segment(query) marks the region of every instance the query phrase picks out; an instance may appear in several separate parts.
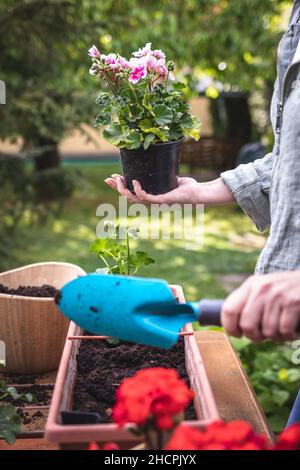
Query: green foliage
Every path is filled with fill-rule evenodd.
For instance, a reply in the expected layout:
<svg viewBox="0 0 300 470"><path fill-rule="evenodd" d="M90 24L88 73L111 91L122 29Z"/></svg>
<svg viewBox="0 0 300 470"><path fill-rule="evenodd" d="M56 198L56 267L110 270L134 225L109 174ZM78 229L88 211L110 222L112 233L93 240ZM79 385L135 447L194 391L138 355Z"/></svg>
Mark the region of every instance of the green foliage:
<svg viewBox="0 0 300 470"><path fill-rule="evenodd" d="M75 190L76 186L76 175L64 168L52 168L42 171L33 173L32 177L33 197L36 204L43 202L59 201L61 204L71 197Z"/></svg>
<svg viewBox="0 0 300 470"><path fill-rule="evenodd" d="M18 415L17 410L14 406L8 405L0 405L0 439L4 439L8 444L14 444L17 435L21 430L21 425L22 421L20 416Z"/></svg>
<svg viewBox="0 0 300 470"><path fill-rule="evenodd" d="M268 418L271 427L274 432L279 432L283 430L286 424L291 409L299 388L300 378L300 368L293 366L291 359L292 349L287 345L276 345L270 342L265 342L261 344L255 344L245 338L239 339L232 338L232 343L239 353L243 364L257 395L261 405Z"/></svg>
<svg viewBox="0 0 300 470"><path fill-rule="evenodd" d="M87 121L93 102L87 99L88 82L81 73L83 52L85 48L84 39L88 33L91 10L89 1L69 0L64 1L48 0L43 1L29 0L22 2L7 0L2 0L0 11L0 48L2 52L0 59L1 80L4 80L7 86L7 104L0 107L0 118L1 122L0 135L14 139L21 136L26 144L30 143L34 149L42 146L41 140L48 139L59 142L67 132ZM103 31L100 23L95 29L96 33Z"/></svg>
<svg viewBox="0 0 300 470"><path fill-rule="evenodd" d="M7 385L5 381L1 380L0 383L0 439L4 439L8 444L12 444L15 442L16 436L21 430L21 426L22 422L21 418L18 414L17 409L12 403L16 400L21 400L28 403L36 403L36 398L30 393L18 393L15 387L11 387Z"/></svg>
<svg viewBox="0 0 300 470"><path fill-rule="evenodd" d="M1 201L0 210L0 236L1 240L0 249L0 269L5 266L12 250L14 245L18 243L19 237L19 231L21 227L27 227L30 225L45 222L50 215L57 215L61 212L66 201L73 193L78 183L79 178L78 174L66 169L52 169L35 172L29 169L24 158L15 157L8 155L0 155L0 197Z"/></svg>
<svg viewBox="0 0 300 470"><path fill-rule="evenodd" d="M15 387L7 386L6 382L2 380L0 382L0 401L2 401L6 399L9 399L9 401L21 400L28 403L34 403L36 402L36 398L30 393L18 393L18 392Z"/></svg>
<svg viewBox="0 0 300 470"><path fill-rule="evenodd" d="M29 175L26 169L24 160L20 158L10 156L0 155L0 197L1 201L0 210L0 236L1 240L0 249L0 268L4 264L8 257L16 236L17 231L24 216L25 211L31 208L31 192Z"/></svg>
<svg viewBox="0 0 300 470"><path fill-rule="evenodd" d="M185 134L197 140L199 139L200 123L199 119L190 115L189 106L184 100L181 92L171 87L166 87L162 84L157 85L149 92L149 81L145 80L134 87L133 103L129 101L128 95L130 91L129 85L124 84L118 91L118 96L111 95L109 100L106 92L100 93L96 101L100 107L101 112L98 115L95 121L95 126L101 126L103 130L103 136L108 142L121 148L136 149L143 145L145 150L152 144L181 139Z"/></svg>
<svg viewBox="0 0 300 470"><path fill-rule="evenodd" d="M0 79L7 83L7 104L0 107L0 137L16 138L21 135L25 142L31 142L34 148L39 147L41 138L58 142L75 127L80 128L83 122L90 123L93 104L91 97L96 87L86 74L88 46L98 37L102 54L114 49L125 55L147 41L152 41L155 48L161 48L176 61L178 68L185 69L186 81L191 81L191 76L204 72L223 82L239 86L245 90L264 87L265 82L273 82L275 72L276 48L283 26L280 20L280 15L287 2L283 0L252 0L242 1L190 0L186 2L179 0L121 0L63 0L28 0L21 2L17 0L2 0L0 10ZM219 62L226 62L227 66L223 71L218 68ZM146 145L153 143L155 133L147 138ZM176 126L172 138L178 136Z"/></svg>
<svg viewBox="0 0 300 470"><path fill-rule="evenodd" d="M110 222L106 224L109 231L108 237L96 239L90 246L90 251L96 254L98 258L102 261L105 267L97 270L97 271L111 274L134 275L142 266L146 266L155 262L153 258L149 257L146 252L138 250L133 252L130 247L130 238L137 238L137 229L128 228L124 228L119 225L116 226Z"/></svg>

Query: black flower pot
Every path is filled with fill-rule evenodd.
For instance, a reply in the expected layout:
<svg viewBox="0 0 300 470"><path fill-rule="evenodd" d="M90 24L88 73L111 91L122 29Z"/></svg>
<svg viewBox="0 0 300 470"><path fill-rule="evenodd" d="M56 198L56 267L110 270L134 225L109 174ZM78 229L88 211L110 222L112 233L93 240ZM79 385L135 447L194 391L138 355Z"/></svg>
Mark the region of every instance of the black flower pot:
<svg viewBox="0 0 300 470"><path fill-rule="evenodd" d="M135 150L120 149L123 172L125 183L128 189L134 194L134 190L132 180L138 180L145 191L151 194L162 194L170 191L174 189L178 186L178 182L177 178L179 169L180 156L183 139L169 142L150 145L146 151L141 147Z"/></svg>

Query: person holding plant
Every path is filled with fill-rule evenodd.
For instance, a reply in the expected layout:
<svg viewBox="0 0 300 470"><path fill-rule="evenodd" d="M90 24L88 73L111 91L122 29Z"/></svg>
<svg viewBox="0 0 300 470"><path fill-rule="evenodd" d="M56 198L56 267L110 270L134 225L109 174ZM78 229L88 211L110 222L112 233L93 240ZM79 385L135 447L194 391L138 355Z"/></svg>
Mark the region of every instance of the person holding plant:
<svg viewBox="0 0 300 470"><path fill-rule="evenodd" d="M198 141L200 134L200 119L191 115L189 105L184 98L182 91L185 85L181 83L174 83L174 62L166 60L165 54L160 50L152 50L151 43L147 43L144 47L134 52L129 60L117 54L113 53L107 55L101 54L95 46L89 49L89 54L92 58L92 65L90 69L90 74L104 82L108 90L100 93L96 100L101 112L96 116L95 125L101 128L103 138L120 149L125 184L133 194L134 188L131 181L138 179L145 190L152 194L157 194L170 191L177 187L178 183L177 179L181 146L185 134Z"/></svg>
<svg viewBox="0 0 300 470"><path fill-rule="evenodd" d="M300 270L293 273L281 273L285 271L292 271L300 269L300 163L299 155L300 139L299 85L300 73L300 0L295 0L288 28L280 43L278 55L278 74L275 84L271 108L271 118L275 139L273 150L264 158L222 173L218 179L207 183L199 183L192 178L178 178L178 187L164 194L155 195L147 193L138 181L133 180L134 194L127 188L122 176L115 174L105 180L108 185L133 202L153 203L160 204L186 203L210 205L231 203L236 201L261 232L270 227L270 234L256 266L255 274L228 299L225 303L222 315L223 324L228 333L238 336L244 334L254 341L269 339L284 341L295 337L295 326L299 321L300 303L300 293L298 289L300 278ZM266 273L266 277L258 276Z"/></svg>

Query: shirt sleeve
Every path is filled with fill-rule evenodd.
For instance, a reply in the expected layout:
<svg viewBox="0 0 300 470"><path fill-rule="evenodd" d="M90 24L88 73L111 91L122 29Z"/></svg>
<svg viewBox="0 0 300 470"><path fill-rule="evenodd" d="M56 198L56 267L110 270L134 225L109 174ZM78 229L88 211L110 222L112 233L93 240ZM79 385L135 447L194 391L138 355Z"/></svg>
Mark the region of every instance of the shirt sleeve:
<svg viewBox="0 0 300 470"><path fill-rule="evenodd" d="M232 193L237 202L246 214L252 219L256 226L261 232L268 228L271 222L270 217L270 213L269 194L273 164L273 154L271 153L262 158L248 164L240 165L235 169L221 173L221 178Z"/></svg>

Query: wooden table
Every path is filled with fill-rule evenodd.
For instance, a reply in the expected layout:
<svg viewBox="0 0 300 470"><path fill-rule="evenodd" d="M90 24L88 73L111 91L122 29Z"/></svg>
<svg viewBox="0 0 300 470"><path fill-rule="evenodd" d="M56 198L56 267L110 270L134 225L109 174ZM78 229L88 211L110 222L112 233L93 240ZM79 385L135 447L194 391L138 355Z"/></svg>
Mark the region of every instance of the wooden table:
<svg viewBox="0 0 300 470"><path fill-rule="evenodd" d="M272 439L272 434L269 429L265 416L258 403L252 387L237 356L226 335L222 333L214 331L199 331L195 333L197 341L216 401L221 418L228 421L239 419L248 421L254 428L257 432L265 434L270 439ZM0 450L55 450L59 448L54 444L45 442L45 439L37 438L32 438L28 439L18 439L14 446L7 446L3 441L0 441Z"/></svg>

